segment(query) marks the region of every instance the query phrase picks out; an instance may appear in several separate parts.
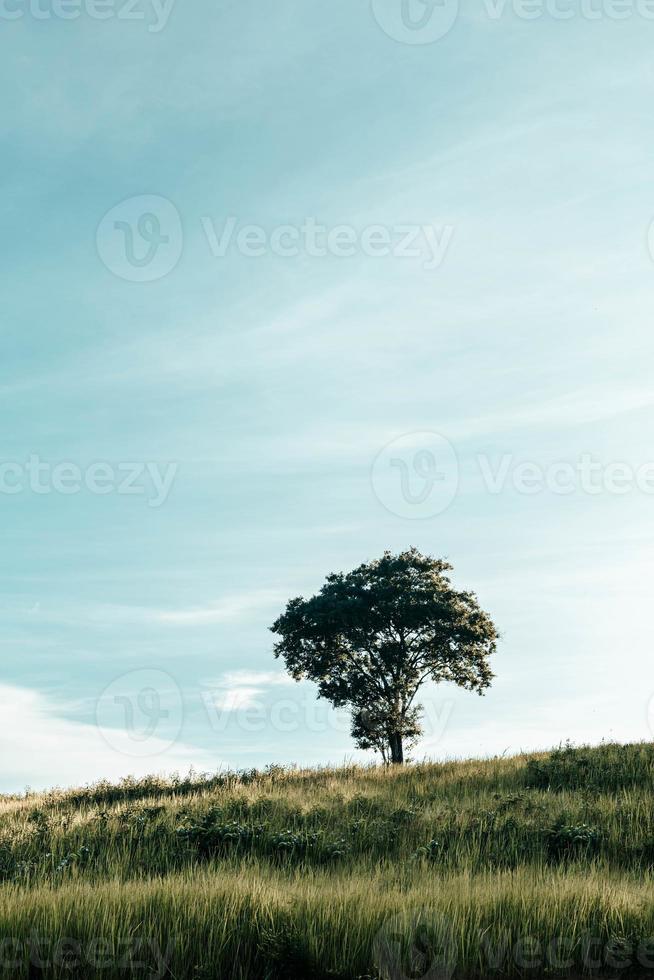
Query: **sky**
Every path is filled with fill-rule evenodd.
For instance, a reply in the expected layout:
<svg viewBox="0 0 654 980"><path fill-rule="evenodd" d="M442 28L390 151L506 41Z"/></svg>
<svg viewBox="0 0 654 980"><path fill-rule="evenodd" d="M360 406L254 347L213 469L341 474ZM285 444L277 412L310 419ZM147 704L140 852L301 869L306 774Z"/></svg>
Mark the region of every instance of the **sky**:
<svg viewBox="0 0 654 980"><path fill-rule="evenodd" d="M451 561L455 585L474 591L501 631L493 686L483 699L448 686L424 688L426 731L415 758L485 756L584 741L649 739L654 731L651 602L654 488L653 388L654 198L651 179L654 7L645 0L336 0L328 4L243 0L1 0L0 33L3 312L1 356L0 793L72 785L145 773L370 760L351 743L346 716L317 701L314 685L289 681L273 654L270 626L290 597L314 594L328 574L410 546Z"/></svg>

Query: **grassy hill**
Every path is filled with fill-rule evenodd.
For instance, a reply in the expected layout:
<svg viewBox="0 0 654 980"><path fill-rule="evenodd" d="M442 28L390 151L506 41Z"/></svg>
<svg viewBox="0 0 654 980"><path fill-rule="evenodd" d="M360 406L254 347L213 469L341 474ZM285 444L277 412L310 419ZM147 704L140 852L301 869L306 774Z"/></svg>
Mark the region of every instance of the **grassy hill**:
<svg viewBox="0 0 654 980"><path fill-rule="evenodd" d="M621 746L610 744L594 748L563 748L545 755L407 767L399 770L352 768L311 771L278 769L167 782L151 779L49 794L0 798L0 975L15 977L144 977L306 980L313 978L416 978L578 976L591 971L613 977L654 974L654 747L648 744Z"/></svg>

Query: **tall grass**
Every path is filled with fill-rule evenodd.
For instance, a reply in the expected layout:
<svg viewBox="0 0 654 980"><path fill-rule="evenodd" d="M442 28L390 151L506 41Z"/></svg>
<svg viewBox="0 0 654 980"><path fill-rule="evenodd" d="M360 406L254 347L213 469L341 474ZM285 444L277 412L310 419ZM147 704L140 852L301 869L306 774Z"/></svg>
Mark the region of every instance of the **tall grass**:
<svg viewBox="0 0 654 980"><path fill-rule="evenodd" d="M259 978L352 978L555 976L654 970L654 949L644 944L654 933L651 872L654 867L654 749L648 745L604 745L593 749L564 747L550 754L475 762L415 765L401 770L356 767L307 771L279 769L164 782L154 779L0 800L0 974L4 976L92 977Z"/></svg>

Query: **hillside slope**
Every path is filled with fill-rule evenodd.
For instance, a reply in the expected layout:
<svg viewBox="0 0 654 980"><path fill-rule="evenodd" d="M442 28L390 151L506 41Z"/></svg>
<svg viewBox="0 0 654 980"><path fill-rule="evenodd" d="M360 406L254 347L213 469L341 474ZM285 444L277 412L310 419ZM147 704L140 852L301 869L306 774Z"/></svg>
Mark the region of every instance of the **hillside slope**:
<svg viewBox="0 0 654 980"><path fill-rule="evenodd" d="M0 974L5 977L64 977L278 978L431 978L507 976L571 976L591 971L615 975L650 975L654 967L654 908L652 886L654 859L654 748L648 744L625 746L608 744L592 749L567 747L549 754L476 762L418 765L399 770L350 768L309 771L280 769L165 782L154 779L0 800Z"/></svg>

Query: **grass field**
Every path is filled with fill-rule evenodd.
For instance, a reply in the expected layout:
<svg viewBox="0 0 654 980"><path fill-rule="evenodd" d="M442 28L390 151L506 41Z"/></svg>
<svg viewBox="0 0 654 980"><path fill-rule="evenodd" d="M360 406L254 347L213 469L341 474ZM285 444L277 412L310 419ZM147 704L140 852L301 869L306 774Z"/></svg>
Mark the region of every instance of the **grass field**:
<svg viewBox="0 0 654 980"><path fill-rule="evenodd" d="M270 770L197 779L127 781L118 786L103 784L80 790L0 799L0 972L6 977L96 977L249 978L369 978L445 980L458 977L654 976L654 747L607 745L591 749L565 747L547 755L406 767L402 769Z"/></svg>

